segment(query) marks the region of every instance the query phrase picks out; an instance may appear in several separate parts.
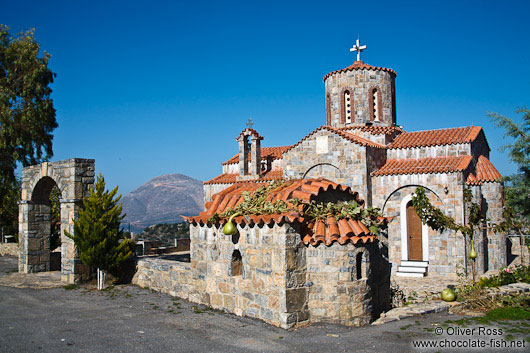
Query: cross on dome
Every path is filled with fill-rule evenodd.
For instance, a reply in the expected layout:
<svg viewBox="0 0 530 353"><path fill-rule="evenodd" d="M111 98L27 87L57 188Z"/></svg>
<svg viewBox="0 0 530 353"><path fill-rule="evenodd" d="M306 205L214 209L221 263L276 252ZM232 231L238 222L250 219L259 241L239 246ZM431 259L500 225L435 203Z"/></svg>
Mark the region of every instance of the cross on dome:
<svg viewBox="0 0 530 353"><path fill-rule="evenodd" d="M360 56L361 52L368 47L365 45L362 46L361 47L359 37L356 41L356 43L350 50L350 52L357 52L357 61L361 61Z"/></svg>

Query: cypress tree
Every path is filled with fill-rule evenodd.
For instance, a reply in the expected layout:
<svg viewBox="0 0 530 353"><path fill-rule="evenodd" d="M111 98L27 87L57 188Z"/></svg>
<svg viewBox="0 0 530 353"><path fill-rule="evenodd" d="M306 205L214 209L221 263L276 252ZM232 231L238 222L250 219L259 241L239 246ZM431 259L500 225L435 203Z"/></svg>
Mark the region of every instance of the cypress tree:
<svg viewBox="0 0 530 353"><path fill-rule="evenodd" d="M80 258L83 263L93 268L98 268L98 289L102 288L104 279L100 278L106 272L115 273L125 261L131 257L134 251L135 246L134 242L129 239L125 239L123 232L120 228L121 220L126 216L122 214L122 203L117 204L121 198L121 194L115 198L118 188L117 186L111 191L105 190L105 181L103 175L100 173L97 178L95 188L89 197L83 200L84 209L80 210L78 219L74 221L74 235L65 232L66 236L72 239L80 253Z"/></svg>

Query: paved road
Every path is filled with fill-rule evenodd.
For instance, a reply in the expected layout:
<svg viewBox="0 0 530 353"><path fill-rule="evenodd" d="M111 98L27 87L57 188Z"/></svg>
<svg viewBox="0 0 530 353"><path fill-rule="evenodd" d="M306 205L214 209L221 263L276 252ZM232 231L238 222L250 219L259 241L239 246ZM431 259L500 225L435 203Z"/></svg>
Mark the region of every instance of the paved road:
<svg viewBox="0 0 530 353"><path fill-rule="evenodd" d="M85 288L69 290L62 288L42 289L2 287L2 276L7 276L16 266L16 259L0 258L0 352L354 352L412 352L411 339L436 338L432 332L433 325L455 317L445 314L413 318L378 326L351 328L333 325L316 325L291 331L282 330L253 319L243 318L197 306L186 301L131 285L116 287L111 290L98 292ZM450 351L437 349L432 351Z"/></svg>

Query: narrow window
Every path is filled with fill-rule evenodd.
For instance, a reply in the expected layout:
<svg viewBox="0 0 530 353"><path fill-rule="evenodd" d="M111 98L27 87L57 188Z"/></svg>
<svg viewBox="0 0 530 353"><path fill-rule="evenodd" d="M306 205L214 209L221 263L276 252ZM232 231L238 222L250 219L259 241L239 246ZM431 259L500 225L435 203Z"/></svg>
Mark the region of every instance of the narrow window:
<svg viewBox="0 0 530 353"><path fill-rule="evenodd" d="M230 275L233 276L241 276L242 274L242 258L241 254L239 250L234 250L231 260L231 271Z"/></svg>
<svg viewBox="0 0 530 353"><path fill-rule="evenodd" d="M331 98L329 92L326 96L326 122L328 126L331 126Z"/></svg>
<svg viewBox="0 0 530 353"><path fill-rule="evenodd" d="M349 90L346 90L344 93L344 97L345 117L345 123L351 123L352 119L351 120L352 114L351 94Z"/></svg>
<svg viewBox="0 0 530 353"><path fill-rule="evenodd" d="M363 270L362 265L363 267L362 260L363 253L359 252L356 257L356 279L358 280L362 278L363 276Z"/></svg>
<svg viewBox="0 0 530 353"><path fill-rule="evenodd" d="M379 99L379 92L377 88L374 88L372 94L372 100L373 104L372 105L373 113L373 117L375 121L379 121L380 120L379 117L380 112L379 109L380 104Z"/></svg>

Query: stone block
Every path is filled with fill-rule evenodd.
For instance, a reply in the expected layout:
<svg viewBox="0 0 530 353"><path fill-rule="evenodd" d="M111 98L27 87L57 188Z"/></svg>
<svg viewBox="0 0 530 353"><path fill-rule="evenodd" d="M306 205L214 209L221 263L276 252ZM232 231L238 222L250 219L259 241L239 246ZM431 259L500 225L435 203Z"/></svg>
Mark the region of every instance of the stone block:
<svg viewBox="0 0 530 353"><path fill-rule="evenodd" d="M288 312L297 311L301 310L305 306L307 299L307 288L297 288L293 289L286 289L286 308Z"/></svg>

